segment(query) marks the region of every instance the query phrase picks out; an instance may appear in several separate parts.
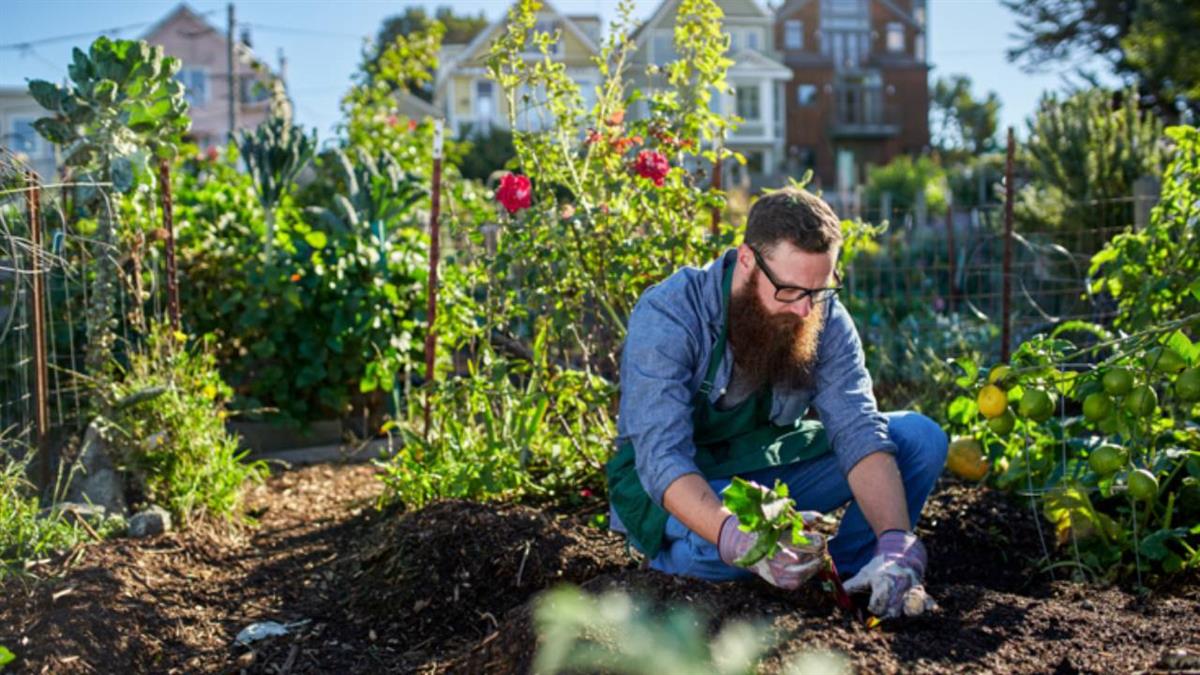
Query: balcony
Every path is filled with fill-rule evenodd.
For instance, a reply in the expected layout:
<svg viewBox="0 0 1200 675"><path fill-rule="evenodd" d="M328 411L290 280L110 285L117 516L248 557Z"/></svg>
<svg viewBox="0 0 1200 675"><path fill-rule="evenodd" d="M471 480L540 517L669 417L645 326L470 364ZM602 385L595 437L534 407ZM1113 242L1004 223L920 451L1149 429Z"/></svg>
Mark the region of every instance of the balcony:
<svg viewBox="0 0 1200 675"><path fill-rule="evenodd" d="M870 138L885 138L898 135L901 128L901 111L898 105L886 100L882 86L850 84L841 84L834 87L834 111L831 127L832 134L839 137Z"/></svg>

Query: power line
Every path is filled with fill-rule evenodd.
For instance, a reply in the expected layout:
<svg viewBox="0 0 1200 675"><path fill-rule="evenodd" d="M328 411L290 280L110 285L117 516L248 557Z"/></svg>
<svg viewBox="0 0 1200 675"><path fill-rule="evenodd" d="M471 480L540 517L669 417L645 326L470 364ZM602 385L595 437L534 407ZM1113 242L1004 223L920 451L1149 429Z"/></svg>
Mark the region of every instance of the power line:
<svg viewBox="0 0 1200 675"><path fill-rule="evenodd" d="M0 50L7 50L14 49L25 50L37 45L88 38L93 36L107 34L118 34L122 32L152 25L158 21L143 21L143 22L85 32L41 38L33 40L11 43L0 45ZM208 16L216 12L213 10L199 14L203 16Z"/></svg>

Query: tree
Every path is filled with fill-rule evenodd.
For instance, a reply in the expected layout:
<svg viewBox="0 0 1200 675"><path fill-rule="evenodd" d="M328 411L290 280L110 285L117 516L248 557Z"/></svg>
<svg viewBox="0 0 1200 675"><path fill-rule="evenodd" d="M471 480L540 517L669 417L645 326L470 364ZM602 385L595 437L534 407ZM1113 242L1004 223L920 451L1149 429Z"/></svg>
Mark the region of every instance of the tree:
<svg viewBox="0 0 1200 675"><path fill-rule="evenodd" d="M489 23L482 11L476 16L457 14L451 6L438 6L432 19L426 13L424 7L407 7L405 13L386 18L377 35L374 49L367 58L366 69L369 71L376 66L388 48L399 37L407 38L415 34L429 33L433 23L439 23L444 29L442 40L445 44L462 44L470 42L476 35L486 28ZM427 101L432 101L433 94L431 81L426 81L409 87L413 94Z"/></svg>
<svg viewBox="0 0 1200 675"><path fill-rule="evenodd" d="M931 91L932 112L936 129L934 144L943 155L965 154L975 156L995 150L997 146L996 135L1001 102L995 92L988 92L986 99L979 101L971 94L971 78L961 75L955 75L948 78L939 78Z"/></svg>
<svg viewBox="0 0 1200 675"><path fill-rule="evenodd" d="M1195 0L1076 0L1070 3L1059 0L1001 0L1005 6L1018 15L1018 27L1024 38L1023 43L1007 52L1010 61L1019 62L1029 71L1041 70L1082 57L1096 56L1108 62L1114 74L1135 85L1160 116L1174 121L1180 111L1177 106L1190 107L1193 113L1200 113L1200 6ZM1084 73L1093 83L1095 78Z"/></svg>
<svg viewBox="0 0 1200 675"><path fill-rule="evenodd" d="M1032 181L1021 190L1016 207L1018 217L1035 228L1045 227L1075 230L1121 227L1133 223L1133 206L1130 200L1135 180L1147 175L1160 175L1163 162L1162 123L1149 112L1139 109L1136 92L1131 90L1115 93L1094 89L1061 100L1052 94L1043 97L1036 116L1029 121L1029 139L1021 145L1020 160Z"/></svg>

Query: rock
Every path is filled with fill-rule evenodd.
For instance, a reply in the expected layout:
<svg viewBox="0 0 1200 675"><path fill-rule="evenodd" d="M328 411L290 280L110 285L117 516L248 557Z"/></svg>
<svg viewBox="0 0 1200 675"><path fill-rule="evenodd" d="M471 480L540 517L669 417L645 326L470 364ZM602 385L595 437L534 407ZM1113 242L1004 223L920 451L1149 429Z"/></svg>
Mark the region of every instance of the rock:
<svg viewBox="0 0 1200 675"><path fill-rule="evenodd" d="M103 507L107 515L125 516L127 513L122 476L116 470L96 422L91 422L84 435L78 459L71 469L66 501Z"/></svg>
<svg viewBox="0 0 1200 675"><path fill-rule="evenodd" d="M42 509L39 513L39 518L51 518L57 515L71 523L75 518L86 521L89 525L98 526L104 522L107 516L107 511L105 507L100 505L72 502L62 502Z"/></svg>
<svg viewBox="0 0 1200 675"><path fill-rule="evenodd" d="M131 537L140 538L161 534L171 529L171 514L161 507L156 505L140 512L130 518L128 524L128 532Z"/></svg>

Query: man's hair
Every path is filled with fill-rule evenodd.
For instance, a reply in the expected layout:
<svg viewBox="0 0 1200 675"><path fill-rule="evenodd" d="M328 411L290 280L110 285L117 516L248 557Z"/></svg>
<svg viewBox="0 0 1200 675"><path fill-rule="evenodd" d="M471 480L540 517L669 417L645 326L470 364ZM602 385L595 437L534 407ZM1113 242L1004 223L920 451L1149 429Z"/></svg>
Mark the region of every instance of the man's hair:
<svg viewBox="0 0 1200 675"><path fill-rule="evenodd" d="M771 252L778 243L787 241L801 250L811 253L823 253L842 243L840 222L830 206L823 200L802 188L790 186L762 196L753 205L748 216L744 242L764 254Z"/></svg>

